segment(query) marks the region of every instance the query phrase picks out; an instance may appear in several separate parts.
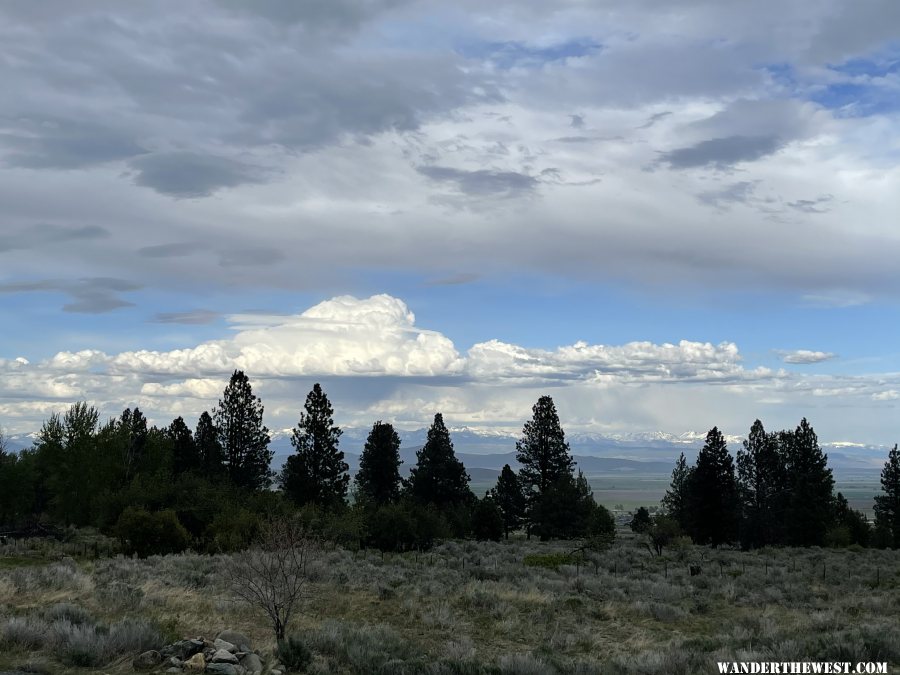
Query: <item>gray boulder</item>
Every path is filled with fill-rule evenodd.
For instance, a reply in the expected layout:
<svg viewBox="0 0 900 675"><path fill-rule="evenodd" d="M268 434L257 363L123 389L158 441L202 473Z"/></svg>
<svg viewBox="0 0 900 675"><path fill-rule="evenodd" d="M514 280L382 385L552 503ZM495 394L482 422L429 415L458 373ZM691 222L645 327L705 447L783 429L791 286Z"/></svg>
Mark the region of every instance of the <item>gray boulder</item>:
<svg viewBox="0 0 900 675"><path fill-rule="evenodd" d="M253 653L249 653L240 660L240 665L245 668L249 674L253 674L262 673L263 669L263 664L259 656Z"/></svg>
<svg viewBox="0 0 900 675"><path fill-rule="evenodd" d="M237 631L227 629L220 632L217 636L217 638L237 646L240 651L252 652L252 643L247 636Z"/></svg>
<svg viewBox="0 0 900 675"><path fill-rule="evenodd" d="M207 666L205 673L213 673L219 675L245 675L246 671L240 666L228 663L212 663Z"/></svg>
<svg viewBox="0 0 900 675"><path fill-rule="evenodd" d="M149 650L142 653L133 659L132 664L135 670L152 670L158 666L163 662L163 657L159 651L153 650Z"/></svg>
<svg viewBox="0 0 900 675"><path fill-rule="evenodd" d="M233 654L225 649L217 649L210 660L213 663L219 663L238 664L238 658Z"/></svg>

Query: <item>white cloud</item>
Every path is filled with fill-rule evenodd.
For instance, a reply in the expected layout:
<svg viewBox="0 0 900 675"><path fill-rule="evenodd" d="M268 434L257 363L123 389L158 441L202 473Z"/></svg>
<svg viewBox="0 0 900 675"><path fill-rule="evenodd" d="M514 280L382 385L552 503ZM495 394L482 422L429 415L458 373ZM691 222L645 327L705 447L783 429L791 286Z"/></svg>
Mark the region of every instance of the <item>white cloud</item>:
<svg viewBox="0 0 900 675"><path fill-rule="evenodd" d="M813 364L831 360L837 358L836 353L810 350L801 349L797 350L779 350L777 351L783 362L790 364Z"/></svg>
<svg viewBox="0 0 900 675"><path fill-rule="evenodd" d="M554 396L565 424L574 430L616 433L638 430L679 432L718 425L733 434L745 433L748 420L761 416L768 425L792 426L804 414L818 421L821 438L858 436L862 442L882 442L872 421L880 408L899 397L900 373L860 376L808 375L745 365L737 344L684 341L676 343L633 342L620 345L591 344L582 341L552 349L536 349L495 339L475 344L464 354L443 334L416 325L415 317L402 300L385 294L362 299L341 295L295 315L236 315L229 317L233 336L174 351L130 351L111 355L95 349L60 353L42 361L0 360L0 415L13 432L34 431L50 412L63 410L74 400L86 400L100 407L104 415L114 415L127 406L140 406L154 423L165 424L179 414L190 420L214 406L233 368L244 369L264 401L269 428L291 427L312 382L321 381L331 397L340 423L363 427L382 417L407 428L426 425L434 412L443 411L449 424L512 428L526 419L535 400L546 392Z"/></svg>

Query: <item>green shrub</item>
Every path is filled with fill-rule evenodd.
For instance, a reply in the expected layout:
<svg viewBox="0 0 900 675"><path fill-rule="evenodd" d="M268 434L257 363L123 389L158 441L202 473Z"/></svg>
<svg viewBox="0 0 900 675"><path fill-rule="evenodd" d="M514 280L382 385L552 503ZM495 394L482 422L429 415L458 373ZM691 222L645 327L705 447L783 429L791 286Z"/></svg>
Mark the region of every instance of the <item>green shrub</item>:
<svg viewBox="0 0 900 675"><path fill-rule="evenodd" d="M299 638L295 636L289 636L284 640L279 642L277 648L277 658L286 666L289 671L296 672L302 672L306 670L313 658L310 650L304 642Z"/></svg>
<svg viewBox="0 0 900 675"><path fill-rule="evenodd" d="M128 507L120 516L115 528L115 532L127 553L135 553L142 558L157 554L162 555L184 551L191 543L190 535L180 522L174 511L166 510L152 513L140 508Z"/></svg>

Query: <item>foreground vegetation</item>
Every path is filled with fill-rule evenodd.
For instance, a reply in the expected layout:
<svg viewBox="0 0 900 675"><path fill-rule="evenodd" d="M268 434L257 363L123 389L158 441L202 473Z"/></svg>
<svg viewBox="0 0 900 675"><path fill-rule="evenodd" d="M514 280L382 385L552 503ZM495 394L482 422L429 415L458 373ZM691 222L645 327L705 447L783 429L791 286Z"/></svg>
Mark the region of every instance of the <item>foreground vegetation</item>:
<svg viewBox="0 0 900 675"><path fill-rule="evenodd" d="M751 552L693 546L683 539L659 556L648 549L646 536L620 532L617 543L604 551L572 554L573 545L565 541L539 542L515 538L501 542L450 541L421 554L325 549L308 565L310 595L290 629L312 650L311 673L714 673L716 660L886 661L900 666L900 552L868 549L761 549ZM0 566L0 671L30 664L38 671L132 673L131 658L141 650L187 636L210 635L226 627L242 631L265 653L275 647L270 627L258 610L239 602L229 590L226 570L229 555L203 556L190 553L137 559L52 559L54 548L28 549L6 545L0 552L10 564ZM701 565L702 573L691 577L688 565Z"/></svg>

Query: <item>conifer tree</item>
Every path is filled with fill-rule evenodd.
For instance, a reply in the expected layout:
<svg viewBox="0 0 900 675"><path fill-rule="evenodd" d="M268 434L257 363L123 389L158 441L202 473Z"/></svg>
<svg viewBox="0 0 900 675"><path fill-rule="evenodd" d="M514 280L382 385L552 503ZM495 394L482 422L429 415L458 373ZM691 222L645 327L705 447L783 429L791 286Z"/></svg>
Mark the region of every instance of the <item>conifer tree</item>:
<svg viewBox="0 0 900 675"><path fill-rule="evenodd" d="M505 464L495 486L492 491L492 496L500 511L503 520L505 537L508 538L510 531L517 529L522 523L525 515L525 495L517 475L511 468L509 464Z"/></svg>
<svg viewBox="0 0 900 675"><path fill-rule="evenodd" d="M410 497L421 503L431 503L440 508L470 503L474 497L469 487L469 477L462 462L455 455L451 439L441 413L437 413L431 426L428 431L425 445L417 453L417 464L411 469L408 487Z"/></svg>
<svg viewBox="0 0 900 675"><path fill-rule="evenodd" d="M890 452L881 473L881 486L884 494L876 496L874 505L876 529L886 535L886 543L894 548L900 548L900 453L896 444Z"/></svg>
<svg viewBox="0 0 900 675"><path fill-rule="evenodd" d="M195 444L201 470L204 475L211 478L222 474L225 470L224 464L225 460L224 451L219 440L219 435L212 417L208 412L204 411L199 417L193 440Z"/></svg>
<svg viewBox="0 0 900 675"><path fill-rule="evenodd" d="M690 532L695 542L701 544L711 544L715 546L736 540L738 520L738 499L733 460L728 451L725 439L716 426L708 432L704 446L700 450L694 469L691 473L689 493L689 518Z"/></svg>
<svg viewBox="0 0 900 675"><path fill-rule="evenodd" d="M785 473L782 459L778 451L777 436L766 432L761 421L757 419L752 426L741 450L737 451L737 475L741 513L741 543L744 548L754 548L776 543L780 538L779 530L784 513L785 487Z"/></svg>
<svg viewBox="0 0 900 675"><path fill-rule="evenodd" d="M148 431L146 418L137 407L133 411L127 407L122 413L117 424L117 428L122 444L122 462L124 473L124 478L126 482L141 470L145 458L146 446Z"/></svg>
<svg viewBox="0 0 900 675"><path fill-rule="evenodd" d="M201 464L200 455L192 433L180 415L171 423L166 432L172 446L172 468L175 475L191 471L197 472L201 470Z"/></svg>
<svg viewBox="0 0 900 675"><path fill-rule="evenodd" d="M825 536L831 520L834 482L831 469L827 467L827 455L821 451L815 432L804 417L794 432L782 432L779 436L787 481L786 512L784 518L787 544L798 546L822 546L825 542Z"/></svg>
<svg viewBox="0 0 900 675"><path fill-rule="evenodd" d="M215 412L214 420L219 442L224 451L225 465L229 478L235 486L255 491L261 490L269 486L272 475L270 463L274 453L268 449L270 438L268 430L263 424L263 406L260 400L253 394L249 379L242 371L236 370L232 375Z"/></svg>
<svg viewBox="0 0 900 675"><path fill-rule="evenodd" d="M360 458L360 467L356 477L359 500L378 506L395 502L399 499L402 483L399 468L402 463L399 456L400 438L391 424L380 421L375 422L369 434Z"/></svg>
<svg viewBox="0 0 900 675"><path fill-rule="evenodd" d="M562 478L566 476L572 476L574 462L569 453L569 448L553 401L550 396L542 396L533 407L533 418L525 423L522 437L516 444L517 460L521 465L519 478L528 493L544 494Z"/></svg>
<svg viewBox="0 0 900 675"><path fill-rule="evenodd" d="M688 529L690 479L692 468L688 466L683 451L679 457L673 470L671 484L661 501L667 516L676 521L682 529Z"/></svg>
<svg viewBox="0 0 900 675"><path fill-rule="evenodd" d="M314 504L326 508L332 508L344 505L349 481L348 466L344 459L344 453L337 448L342 431L333 423L333 409L320 384L316 383L308 395L297 426L290 441L296 452L288 458L281 476L281 485L286 495L297 504Z"/></svg>

